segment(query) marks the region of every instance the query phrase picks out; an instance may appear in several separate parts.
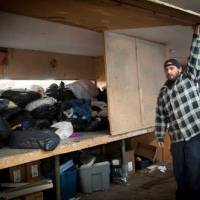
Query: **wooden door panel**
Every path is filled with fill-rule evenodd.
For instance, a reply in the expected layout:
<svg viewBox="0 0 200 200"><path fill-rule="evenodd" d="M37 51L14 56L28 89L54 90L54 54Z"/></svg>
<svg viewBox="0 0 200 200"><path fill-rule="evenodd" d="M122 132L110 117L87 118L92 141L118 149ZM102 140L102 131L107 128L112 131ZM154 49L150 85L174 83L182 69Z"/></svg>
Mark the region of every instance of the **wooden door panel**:
<svg viewBox="0 0 200 200"><path fill-rule="evenodd" d="M135 39L131 37L126 36L109 32L105 32L105 51L106 71L107 85L108 95L109 117L111 134L115 135L124 133L132 131L141 128L141 109L139 93L138 76L136 61L136 54Z"/></svg>
<svg viewBox="0 0 200 200"><path fill-rule="evenodd" d="M142 108L142 117L143 127L145 127L154 126L155 116L155 109L157 97L160 89L165 80L164 74L163 67L165 52L165 46L160 44L155 43L137 39L136 41L137 51L138 68L139 74L139 78L140 96Z"/></svg>

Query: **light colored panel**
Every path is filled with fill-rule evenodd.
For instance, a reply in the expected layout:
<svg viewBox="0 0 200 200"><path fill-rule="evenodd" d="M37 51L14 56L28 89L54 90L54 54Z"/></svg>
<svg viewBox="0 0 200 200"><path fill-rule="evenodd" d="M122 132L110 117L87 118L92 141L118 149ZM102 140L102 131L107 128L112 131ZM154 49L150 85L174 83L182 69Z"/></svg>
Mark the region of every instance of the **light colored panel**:
<svg viewBox="0 0 200 200"><path fill-rule="evenodd" d="M96 82L99 87L103 87L106 86L106 82L105 71L105 64L104 57L96 57L94 58L95 66L96 78Z"/></svg>
<svg viewBox="0 0 200 200"><path fill-rule="evenodd" d="M152 126L154 125L155 115L155 111L156 101L160 87L161 87L165 80L163 69L164 58L165 54L165 46L159 44L146 41L137 39L136 41L137 47L138 66L139 76L140 92L141 98L142 112L143 126L145 127Z"/></svg>
<svg viewBox="0 0 200 200"><path fill-rule="evenodd" d="M8 64L5 68L4 73L4 78L12 79L31 80L56 79L60 80L61 79L66 80L87 79L91 79L95 80L96 77L95 72L94 61L93 57L75 55L63 54L44 52L38 51L24 50L10 49L8 57Z"/></svg>
<svg viewBox="0 0 200 200"><path fill-rule="evenodd" d="M97 56L103 55L103 34L88 30L71 26L50 22L39 19L17 15L0 11L0 25L1 29L0 34L0 47L4 47L20 49L25 49L45 51L78 55Z"/></svg>
<svg viewBox="0 0 200 200"><path fill-rule="evenodd" d="M185 61L187 61L190 49L193 32L193 31L191 26L164 26L160 27L143 28L135 29L127 29L114 31L117 33L124 34L135 37L141 39L164 44L168 45L168 47L173 56L184 62Z"/></svg>
<svg viewBox="0 0 200 200"><path fill-rule="evenodd" d="M111 130L111 134L119 134L124 133L141 128L141 117L139 97L138 88L138 82L136 62L136 55L135 42L134 38L113 33L109 32L105 32L105 48L106 52L105 56L106 64L107 90L108 94L109 116Z"/></svg>

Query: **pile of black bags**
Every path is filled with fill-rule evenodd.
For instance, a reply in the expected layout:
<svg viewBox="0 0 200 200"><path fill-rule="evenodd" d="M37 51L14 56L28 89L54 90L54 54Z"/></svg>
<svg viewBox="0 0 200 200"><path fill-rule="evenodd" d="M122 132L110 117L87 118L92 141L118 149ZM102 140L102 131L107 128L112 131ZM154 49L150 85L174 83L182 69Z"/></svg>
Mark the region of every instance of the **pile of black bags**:
<svg viewBox="0 0 200 200"><path fill-rule="evenodd" d="M33 91L19 90L7 90L2 92L0 98L0 147L7 145L13 148L38 148L49 151L54 149L59 144L60 140L59 136L56 134L56 130L51 127L53 123L65 121L71 122L74 132L79 131L96 131L109 129L109 126L107 114L107 101L106 90L102 91L98 90L94 84L88 81L79 81L75 83L67 86L61 81L60 85L54 84L49 86L44 94ZM95 101L92 100L95 96Z"/></svg>

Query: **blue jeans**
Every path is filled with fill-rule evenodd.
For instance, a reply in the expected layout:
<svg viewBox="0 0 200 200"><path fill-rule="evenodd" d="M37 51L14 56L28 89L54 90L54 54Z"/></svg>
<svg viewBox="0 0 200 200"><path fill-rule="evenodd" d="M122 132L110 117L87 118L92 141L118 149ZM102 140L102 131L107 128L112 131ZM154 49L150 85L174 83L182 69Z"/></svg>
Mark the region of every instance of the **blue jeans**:
<svg viewBox="0 0 200 200"><path fill-rule="evenodd" d="M187 141L185 141L172 144L171 147L172 154L173 160L173 165L174 175L176 179L177 185L176 199L179 200L187 199L190 200L199 200L200 198L200 135L198 135Z"/></svg>

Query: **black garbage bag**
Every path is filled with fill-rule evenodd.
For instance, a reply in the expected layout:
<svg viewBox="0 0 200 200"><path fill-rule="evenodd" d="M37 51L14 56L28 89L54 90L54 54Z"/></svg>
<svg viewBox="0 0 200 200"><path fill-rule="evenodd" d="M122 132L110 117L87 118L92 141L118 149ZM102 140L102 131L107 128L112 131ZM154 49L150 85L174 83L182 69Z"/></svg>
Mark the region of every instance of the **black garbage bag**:
<svg viewBox="0 0 200 200"><path fill-rule="evenodd" d="M10 134L11 130L9 125L6 121L6 120L0 117L0 147L2 147L7 140Z"/></svg>
<svg viewBox="0 0 200 200"><path fill-rule="evenodd" d="M63 90L63 92L61 96L62 99L60 100L64 101L69 100L76 99L76 98L72 91L66 88Z"/></svg>
<svg viewBox="0 0 200 200"><path fill-rule="evenodd" d="M13 120L20 115L21 115L22 111L22 109L18 107L10 109L9 109L5 112L1 113L1 117L5 119L7 122L8 120L8 122Z"/></svg>
<svg viewBox="0 0 200 200"><path fill-rule="evenodd" d="M28 129L34 127L35 120L33 118L30 113L30 112L23 110L21 110L21 112L17 114L12 116L12 117L7 120L9 124L12 128L12 130L21 129L19 130L23 129L21 130Z"/></svg>
<svg viewBox="0 0 200 200"><path fill-rule="evenodd" d="M88 121L86 120L81 119L77 119L69 118L71 119L67 119L67 121L71 122L73 127L74 131L85 131L85 127L89 126L88 125Z"/></svg>
<svg viewBox="0 0 200 200"><path fill-rule="evenodd" d="M102 92L99 88L99 92L97 96L96 97L98 101L103 101L107 103L107 91L105 88Z"/></svg>
<svg viewBox="0 0 200 200"><path fill-rule="evenodd" d="M60 141L60 139L58 135L53 132L55 131L49 130L43 130L31 129L27 129L29 130L19 131L14 131L14 132L10 134L9 142L9 146L12 148L25 149L42 149L48 151L54 150L56 148Z"/></svg>
<svg viewBox="0 0 200 200"><path fill-rule="evenodd" d="M17 104L18 106L23 108L24 107L29 103L32 101L36 100L40 98L41 98L41 94L33 91L23 91L11 90L7 90L5 91L1 94L2 99L3 98L5 98L10 100Z"/></svg>
<svg viewBox="0 0 200 200"><path fill-rule="evenodd" d="M39 107L38 107L35 109L31 111L31 116L32 114L33 118L38 119L45 119L52 120L56 118L57 118L57 109L56 105L43 105Z"/></svg>
<svg viewBox="0 0 200 200"><path fill-rule="evenodd" d="M86 126L85 131L98 131L109 130L109 122L107 118L99 117L95 117L97 118L94 118L89 122L87 128Z"/></svg>
<svg viewBox="0 0 200 200"><path fill-rule="evenodd" d="M50 97L52 97L58 100L59 101L64 101L73 99L77 99L76 98L71 90L70 90L66 88L60 88L62 87L56 88L56 87L54 88L48 88L45 94Z"/></svg>
<svg viewBox="0 0 200 200"><path fill-rule="evenodd" d="M36 119L35 122L34 127L37 129L48 129L52 124L52 122L50 120L46 119Z"/></svg>
<svg viewBox="0 0 200 200"><path fill-rule="evenodd" d="M0 113L1 113L7 110L8 109L9 101L8 99L0 99Z"/></svg>
<svg viewBox="0 0 200 200"><path fill-rule="evenodd" d="M68 101L64 101L61 106L61 111L63 114L63 119L71 122L75 131L84 131L84 130L91 118L91 102L83 99L75 99Z"/></svg>

